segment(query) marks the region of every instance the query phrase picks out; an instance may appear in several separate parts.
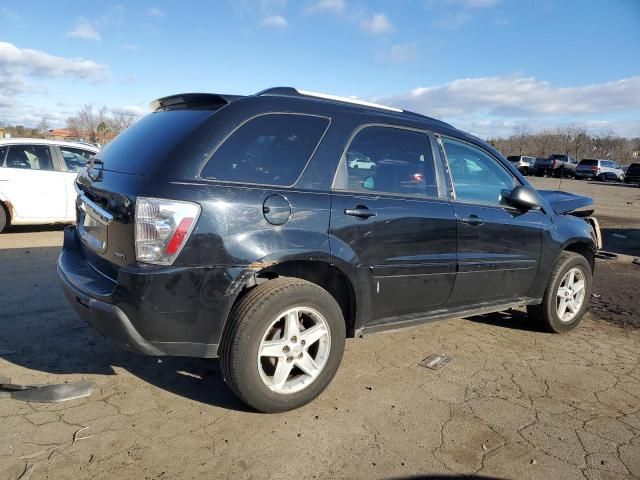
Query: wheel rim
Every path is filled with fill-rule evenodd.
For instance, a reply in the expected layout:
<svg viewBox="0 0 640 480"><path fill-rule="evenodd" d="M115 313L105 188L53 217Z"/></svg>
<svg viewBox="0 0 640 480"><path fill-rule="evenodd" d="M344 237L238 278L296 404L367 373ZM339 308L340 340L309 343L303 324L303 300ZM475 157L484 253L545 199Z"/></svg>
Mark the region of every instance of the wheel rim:
<svg viewBox="0 0 640 480"><path fill-rule="evenodd" d="M558 288L556 303L557 311L558 316L561 322L571 322L576 316L580 310L584 302L585 296L585 273L580 269L576 267L569 270L564 276Z"/></svg>
<svg viewBox="0 0 640 480"><path fill-rule="evenodd" d="M265 385L274 392L281 394L291 394L302 390L310 385L320 374L327 362L331 346L330 330L327 321L317 310L309 307L294 307L280 314L268 327L259 345L257 359L257 365L260 376Z"/></svg>

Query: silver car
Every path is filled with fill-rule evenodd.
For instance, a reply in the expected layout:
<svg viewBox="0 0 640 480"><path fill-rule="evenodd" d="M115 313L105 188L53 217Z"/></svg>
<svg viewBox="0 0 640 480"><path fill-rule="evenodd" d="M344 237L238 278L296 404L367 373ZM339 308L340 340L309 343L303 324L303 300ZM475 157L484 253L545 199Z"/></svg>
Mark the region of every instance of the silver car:
<svg viewBox="0 0 640 480"><path fill-rule="evenodd" d="M589 178L601 181L613 180L621 182L624 180L625 173L616 162L610 160L582 159L576 168L575 177L576 179Z"/></svg>

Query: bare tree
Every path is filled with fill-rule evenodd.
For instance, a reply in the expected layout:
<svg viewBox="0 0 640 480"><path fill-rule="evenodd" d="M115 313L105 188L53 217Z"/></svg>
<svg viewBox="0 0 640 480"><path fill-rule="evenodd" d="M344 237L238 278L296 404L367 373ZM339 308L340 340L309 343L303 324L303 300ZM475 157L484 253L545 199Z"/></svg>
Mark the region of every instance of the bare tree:
<svg viewBox="0 0 640 480"><path fill-rule="evenodd" d="M128 111L120 110L115 110L112 114L107 123L110 132L116 135L122 131L128 128L134 123L138 120L139 116L132 112Z"/></svg>
<svg viewBox="0 0 640 480"><path fill-rule="evenodd" d="M46 117L43 117L37 126L37 130L42 134L44 138L47 138L48 132L51 126Z"/></svg>

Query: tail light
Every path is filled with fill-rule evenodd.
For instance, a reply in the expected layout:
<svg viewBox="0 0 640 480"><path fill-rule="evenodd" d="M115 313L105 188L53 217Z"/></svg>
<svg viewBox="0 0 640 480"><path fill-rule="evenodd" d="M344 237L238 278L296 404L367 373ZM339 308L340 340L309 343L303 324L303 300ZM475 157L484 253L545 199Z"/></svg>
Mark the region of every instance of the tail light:
<svg viewBox="0 0 640 480"><path fill-rule="evenodd" d="M195 226L200 213L200 206L196 203L152 198L138 197L136 201L135 220L135 239L136 259L141 262L163 265L171 265L184 246Z"/></svg>
<svg viewBox="0 0 640 480"><path fill-rule="evenodd" d="M552 168L556 168L557 162L558 164L557 160L552 160Z"/></svg>

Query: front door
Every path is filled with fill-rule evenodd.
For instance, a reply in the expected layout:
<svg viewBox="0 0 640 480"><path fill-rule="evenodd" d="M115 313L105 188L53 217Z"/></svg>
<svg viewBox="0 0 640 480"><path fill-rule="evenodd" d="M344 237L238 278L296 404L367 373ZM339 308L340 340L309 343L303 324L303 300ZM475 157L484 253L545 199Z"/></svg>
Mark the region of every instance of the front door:
<svg viewBox="0 0 640 480"><path fill-rule="evenodd" d="M455 193L454 209L457 220L458 273L450 301L450 307L465 307L484 303L509 302L527 296L536 275L541 251L542 227L545 216L540 210L521 211L505 204L503 198L520 182L500 162L483 149L471 144L441 136L440 142L445 152Z"/></svg>
<svg viewBox="0 0 640 480"><path fill-rule="evenodd" d="M66 199L67 199L64 174L56 169L52 157L50 147L46 145L17 144L10 145L4 163L4 168L0 169L0 174L3 184L4 195L12 202L16 215L21 218L40 221L49 219L58 221L66 218Z"/></svg>
<svg viewBox="0 0 640 480"><path fill-rule="evenodd" d="M362 324L369 327L390 322L399 316L420 315L443 307L449 298L455 280L456 258L456 224L452 204L438 190L434 163L427 132L384 126L368 126L357 133L342 159L334 184L330 230L332 256L348 262L361 271L370 305Z"/></svg>

